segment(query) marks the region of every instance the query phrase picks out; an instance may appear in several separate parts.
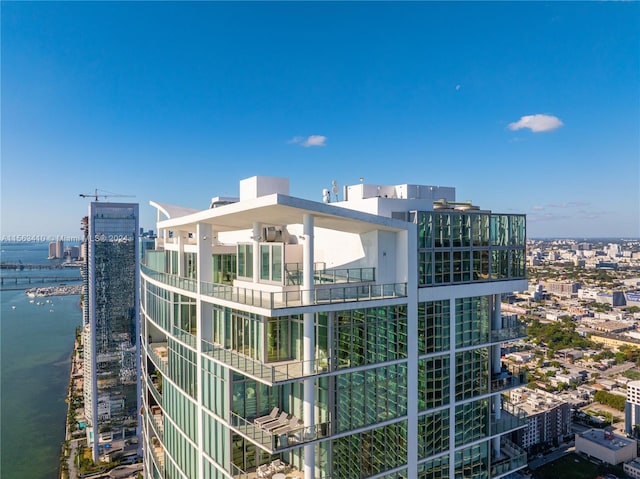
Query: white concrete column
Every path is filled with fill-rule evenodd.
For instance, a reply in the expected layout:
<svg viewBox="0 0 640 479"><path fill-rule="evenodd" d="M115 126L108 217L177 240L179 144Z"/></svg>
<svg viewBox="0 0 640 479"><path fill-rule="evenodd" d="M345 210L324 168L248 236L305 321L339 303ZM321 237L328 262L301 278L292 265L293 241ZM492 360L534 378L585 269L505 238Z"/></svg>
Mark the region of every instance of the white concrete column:
<svg viewBox="0 0 640 479"><path fill-rule="evenodd" d="M196 335L196 347L197 351L196 360L197 371L202 371L202 341L205 325L207 325L207 334L203 336L210 341L212 340L212 335L210 331L212 308L210 304L205 303L201 300L202 288L201 281L212 283L212 228L210 224L198 223L196 226L196 235L197 253L196 264L197 294L198 292L196 311L197 330ZM203 428L198 428L198 455L199 459L197 465L198 477L204 477L204 452L203 445L205 440L204 435ZM197 385L197 397L198 417L201 425L206 416L203 406L203 390L202 375L198 374L196 379Z"/></svg>
<svg viewBox="0 0 640 479"><path fill-rule="evenodd" d="M303 280L302 284L303 294L303 301L307 304L313 299L314 281L314 226L314 216L306 213L303 217Z"/></svg>
<svg viewBox="0 0 640 479"><path fill-rule="evenodd" d="M502 329L501 304L501 294L495 294L492 298L493 305L491 323L492 321L491 331L497 331ZM499 371L501 366L501 349L500 345L495 345L497 346L493 346L492 357L492 366L494 372Z"/></svg>
<svg viewBox="0 0 640 479"><path fill-rule="evenodd" d="M200 292L200 282L202 281L210 283L213 282L212 251L212 238L213 234L211 225L208 224L198 223L196 227L197 243L198 248L197 255L197 266L198 292Z"/></svg>
<svg viewBox="0 0 640 479"><path fill-rule="evenodd" d="M401 267L406 268L407 286L407 322L408 326L407 349L408 356L407 367L407 389L408 395L407 400L408 422L407 426L408 434L407 449L408 477L418 477L417 467L418 453L418 412L419 408L418 401L419 394L418 377L418 316L418 293L417 226L407 222L408 230L398 233L396 237L401 249L406 249L407 264ZM393 454L394 450L390 450L388 454Z"/></svg>
<svg viewBox="0 0 640 479"><path fill-rule="evenodd" d="M314 288L314 238L313 234L314 224L314 217L306 213L303 217L303 281L302 287L303 291L303 301L308 305L313 298ZM315 313L304 313L303 318L303 373L310 373L314 371L315 347ZM315 429L315 413L314 409L315 397L315 381L312 377L304 380L303 422L309 434L313 436ZM307 444L304 448L304 477L315 477L315 447Z"/></svg>
<svg viewBox="0 0 640 479"><path fill-rule="evenodd" d="M182 231L176 230L174 232L174 236L177 240L178 250L178 274L180 277L184 277L185 270L184 251L184 245L185 241L183 237L186 233Z"/></svg>
<svg viewBox="0 0 640 479"><path fill-rule="evenodd" d="M262 235L262 224L258 222L254 222L253 225L253 264L253 282L258 284L260 276L260 241L263 240Z"/></svg>
<svg viewBox="0 0 640 479"><path fill-rule="evenodd" d="M155 247L157 250L159 246L159 239L162 238L162 244L163 248L166 243L167 239L167 230L163 228L158 230L156 234ZM162 214L159 208L156 211L156 218L157 220L156 225L162 221Z"/></svg>
<svg viewBox="0 0 640 479"><path fill-rule="evenodd" d="M492 325L491 330L496 331L502 329L501 304L501 294L494 294L492 300L493 304L492 317ZM501 370L501 346L499 344L492 347L492 370L494 374ZM495 418L497 420L501 418L501 394L495 394L492 399ZM494 457L498 459L501 455L500 450L500 436L493 438L493 443Z"/></svg>

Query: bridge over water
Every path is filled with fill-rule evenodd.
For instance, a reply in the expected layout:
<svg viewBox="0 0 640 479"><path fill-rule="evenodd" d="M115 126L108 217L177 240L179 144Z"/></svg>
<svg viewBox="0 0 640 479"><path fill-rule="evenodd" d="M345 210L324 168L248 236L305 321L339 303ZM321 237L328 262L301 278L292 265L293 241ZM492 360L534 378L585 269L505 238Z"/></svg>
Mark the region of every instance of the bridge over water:
<svg viewBox="0 0 640 479"><path fill-rule="evenodd" d="M43 270L64 269L69 268L80 267L76 264L73 264L65 266L65 263L47 264L27 264L19 262L17 263L12 263L4 262L0 264L0 269L5 270Z"/></svg>
<svg viewBox="0 0 640 479"><path fill-rule="evenodd" d="M82 280L82 277L68 276L28 276L23 275L19 276L0 276L0 287L5 290L8 289L23 289L23 287L27 287L31 284L44 283L65 283L78 282ZM22 288L8 288L4 286L16 286L22 284Z"/></svg>

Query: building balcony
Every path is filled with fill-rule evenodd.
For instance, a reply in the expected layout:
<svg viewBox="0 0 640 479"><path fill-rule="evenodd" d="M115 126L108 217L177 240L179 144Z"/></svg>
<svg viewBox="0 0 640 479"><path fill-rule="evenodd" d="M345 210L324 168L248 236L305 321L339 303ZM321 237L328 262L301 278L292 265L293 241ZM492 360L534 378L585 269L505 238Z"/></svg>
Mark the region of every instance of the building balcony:
<svg viewBox="0 0 640 479"><path fill-rule="evenodd" d="M490 341L493 343L511 341L524 338L527 336L526 326L525 324L515 320L511 320L506 324L503 323L503 328L492 330L490 334Z"/></svg>
<svg viewBox="0 0 640 479"><path fill-rule="evenodd" d="M330 423L323 423L312 426L305 426L299 423L296 426L296 418L290 418L286 421L281 421L279 427L274 427L274 423L268 423L262 427L258 426L252 421L248 420L233 412L230 412L230 427L236 432L263 450L270 454L275 454L302 446L306 444L329 436Z"/></svg>
<svg viewBox="0 0 640 479"><path fill-rule="evenodd" d="M162 406L162 395L161 391L162 385L161 379L157 376L152 376L146 375L146 379L147 389L150 391L151 395L159 406Z"/></svg>
<svg viewBox="0 0 640 479"><path fill-rule="evenodd" d="M495 414L491 413L490 426L491 435L503 434L526 426L527 422L527 415L525 411L507 401L503 401L501 411L500 410L501 417L496 419Z"/></svg>
<svg viewBox="0 0 640 479"><path fill-rule="evenodd" d="M491 392L500 392L517 387L526 383L526 370L513 366L508 366L503 363L500 370L492 374L491 387Z"/></svg>
<svg viewBox="0 0 640 479"><path fill-rule="evenodd" d="M243 470L234 464L231 465L231 474L234 479L268 479L273 478L277 473L284 474L287 479L305 479L304 472L290 465L278 460L249 469L247 472ZM331 477L322 471L319 475L317 470L312 479L328 479ZM281 464L284 465L284 469L281 470ZM282 472L274 472L279 470ZM275 467L273 466L275 462Z"/></svg>
<svg viewBox="0 0 640 479"><path fill-rule="evenodd" d="M237 352L209 342L202 339L202 352L233 370L270 386L275 384L288 382L333 371L337 365L330 358L316 359L305 361L299 360L283 361L276 363L264 363Z"/></svg>
<svg viewBox="0 0 640 479"><path fill-rule="evenodd" d="M201 282L201 294L222 300L267 309L277 309L316 305L321 304L342 303L406 297L407 293L407 283L375 284L361 284L357 286L337 286L317 288L313 290L295 290L275 292Z"/></svg>
<svg viewBox="0 0 640 479"><path fill-rule="evenodd" d="M527 465L527 453L513 442L505 438L501 438L500 445L500 456L492 455L491 464L491 477L495 479L496 478L505 476Z"/></svg>
<svg viewBox="0 0 640 479"><path fill-rule="evenodd" d="M375 281L375 268L371 267L365 268L344 268L328 269L320 267L317 264L314 269L314 275L313 279L314 283L319 285L324 284L354 283L371 282ZM302 285L304 271L301 263L286 263L285 268L286 286L295 285Z"/></svg>
<svg viewBox="0 0 640 479"><path fill-rule="evenodd" d="M188 332L180 328L173 326L172 331L173 338L177 339L190 346L195 349L197 348L197 342L196 331Z"/></svg>
<svg viewBox="0 0 640 479"><path fill-rule="evenodd" d="M157 442L151 442L150 450L153 462L155 467L157 468L161 475L161 477L165 477L164 471L165 469L165 462L164 449L162 445ZM152 441L155 439L157 440L157 438L153 438L152 437Z"/></svg>
<svg viewBox="0 0 640 479"><path fill-rule="evenodd" d="M193 293L197 292L197 280L183 277L177 275L159 272L149 268L141 264L140 268L142 273L151 279L158 281L169 286L188 291Z"/></svg>
<svg viewBox="0 0 640 479"><path fill-rule="evenodd" d="M164 430L158 431L158 418L154 418L154 412L149 408L145 407L144 410L145 419L149 419L146 421L142 421L145 423L144 432L144 437L148 438L146 443L151 454L152 460L155 466L161 474L161 477L164 477L165 453L162 439Z"/></svg>
<svg viewBox="0 0 640 479"><path fill-rule="evenodd" d="M200 282L200 291L202 295L225 301L268 309L277 309L316 305L321 304L342 303L406 297L407 293L407 283L376 284L365 282L350 286L323 286L310 290L297 289L277 292L205 282ZM167 285L192 293L197 293L197 281L192 279L155 271L145 266L141 266L142 273L149 278Z"/></svg>
<svg viewBox="0 0 640 479"><path fill-rule="evenodd" d="M162 374L167 375L168 373L168 351L166 342L161 342L159 343L149 343L147 349L146 347L146 352L148 356L152 361L156 367Z"/></svg>
<svg viewBox="0 0 640 479"><path fill-rule="evenodd" d="M162 410L160 406L151 406L150 411L151 413L151 417L153 428L160 440L164 440L164 417Z"/></svg>

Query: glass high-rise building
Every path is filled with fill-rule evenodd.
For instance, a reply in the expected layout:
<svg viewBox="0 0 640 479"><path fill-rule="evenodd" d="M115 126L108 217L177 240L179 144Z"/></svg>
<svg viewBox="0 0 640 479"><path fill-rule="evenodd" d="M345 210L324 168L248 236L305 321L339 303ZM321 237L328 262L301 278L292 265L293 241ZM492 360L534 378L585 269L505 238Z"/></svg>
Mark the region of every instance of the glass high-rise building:
<svg viewBox="0 0 640 479"><path fill-rule="evenodd" d="M501 358L501 344L526 336L523 324L501 312L501 294L525 289L525 215L498 214L456 201L454 188L408 184L392 186L363 184L323 192L321 203L290 196L287 178L253 177L240 182L240 198L213 198L210 208L199 211L152 202L158 211L156 250L147 252L141 275L141 315L145 478L334 478L436 479L505 477L526 466L526 453L505 436L526 425L523 415L502 396L504 392L525 382L524 373Z"/></svg>
<svg viewBox="0 0 640 479"><path fill-rule="evenodd" d="M94 461L107 459L136 450L139 434L140 383L139 378L140 365L139 298L138 204L93 202L89 205L89 214L84 223L87 255L83 271L85 276L83 341L84 351L84 403L88 446L92 449Z"/></svg>

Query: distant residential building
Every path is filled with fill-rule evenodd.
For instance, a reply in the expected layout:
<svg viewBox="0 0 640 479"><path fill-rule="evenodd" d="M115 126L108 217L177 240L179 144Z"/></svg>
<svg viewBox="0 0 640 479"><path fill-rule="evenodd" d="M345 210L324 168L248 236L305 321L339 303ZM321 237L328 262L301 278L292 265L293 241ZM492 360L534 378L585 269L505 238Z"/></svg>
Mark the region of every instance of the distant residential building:
<svg viewBox="0 0 640 479"><path fill-rule="evenodd" d="M612 306L625 306L625 296L622 291L606 292L596 289L591 288L587 289L582 289L578 290L578 298L584 300L591 300L599 303L608 304Z"/></svg>
<svg viewBox="0 0 640 479"><path fill-rule="evenodd" d="M624 293L627 307L628 306L635 306L640 307L640 291L635 291L633 292L628 292Z"/></svg>
<svg viewBox="0 0 640 479"><path fill-rule="evenodd" d="M571 362L575 362L574 361L583 357L584 353L583 351L575 349L564 349L562 350L557 351L557 355L562 355L565 359Z"/></svg>
<svg viewBox="0 0 640 479"><path fill-rule="evenodd" d="M50 242L48 246L48 258L46 258L50 260L52 259L56 259L56 243L54 242Z"/></svg>
<svg viewBox="0 0 640 479"><path fill-rule="evenodd" d="M636 426L640 425L640 381L632 381L627 384L627 398L625 404L625 432L629 435L633 435Z"/></svg>
<svg viewBox="0 0 640 479"><path fill-rule="evenodd" d="M592 322L590 325L592 329L610 334L619 333L626 331L635 329L635 322L629 321L613 321L608 320L604 321L600 321Z"/></svg>
<svg viewBox="0 0 640 479"><path fill-rule="evenodd" d="M527 426L523 429L517 430L514 434L515 442L527 450L536 445L556 443L571 434L572 413L570 404L554 395L541 390L532 390L522 386L509 392L510 402L516 407L524 411L527 416Z"/></svg>
<svg viewBox="0 0 640 479"><path fill-rule="evenodd" d="M524 363L529 362L535 358L535 355L533 353L525 352L512 352L514 353L510 353L505 356L506 358L515 361L513 362Z"/></svg>
<svg viewBox="0 0 640 479"><path fill-rule="evenodd" d="M627 462L623 465L624 472L633 479L640 479L640 460L636 458L634 460Z"/></svg>
<svg viewBox="0 0 640 479"><path fill-rule="evenodd" d="M619 266L617 262L607 261L601 261L595 264L596 269L613 270L618 270Z"/></svg>
<svg viewBox="0 0 640 479"><path fill-rule="evenodd" d="M640 347L640 340L631 337L618 334L603 334L593 334L588 338L592 341L603 345L612 348L617 349L621 346L631 346L636 348Z"/></svg>
<svg viewBox="0 0 640 479"><path fill-rule="evenodd" d="M629 461L637 457L637 445L635 440L630 439L614 434L610 428L604 429L590 429L582 433L575 434L575 451L593 457L611 465L617 465L621 463Z"/></svg>
<svg viewBox="0 0 640 479"><path fill-rule="evenodd" d="M546 288L547 292L553 294L561 296L566 296L570 297L577 294L578 291L581 287L581 283L577 282L555 281L546 281Z"/></svg>

